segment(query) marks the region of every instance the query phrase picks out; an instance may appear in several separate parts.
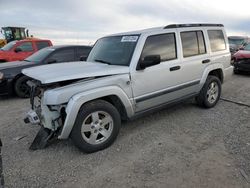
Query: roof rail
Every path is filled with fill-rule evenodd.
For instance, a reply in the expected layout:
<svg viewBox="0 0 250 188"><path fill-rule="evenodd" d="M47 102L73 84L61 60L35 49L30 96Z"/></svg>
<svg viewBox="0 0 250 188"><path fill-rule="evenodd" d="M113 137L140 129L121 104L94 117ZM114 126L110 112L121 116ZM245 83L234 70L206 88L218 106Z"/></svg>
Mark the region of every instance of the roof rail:
<svg viewBox="0 0 250 188"><path fill-rule="evenodd" d="M163 28L166 29L175 28L190 27L224 27L224 25L222 24L170 24L172 25L168 25Z"/></svg>

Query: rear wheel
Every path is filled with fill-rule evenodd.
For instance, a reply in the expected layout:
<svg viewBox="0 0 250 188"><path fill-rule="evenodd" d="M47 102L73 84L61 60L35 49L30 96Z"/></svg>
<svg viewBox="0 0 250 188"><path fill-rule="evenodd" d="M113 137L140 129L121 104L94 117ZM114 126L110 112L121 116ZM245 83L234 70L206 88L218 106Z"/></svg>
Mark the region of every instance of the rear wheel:
<svg viewBox="0 0 250 188"><path fill-rule="evenodd" d="M77 116L75 124L73 128L70 136L76 146L81 150L87 153L95 152L106 148L112 144L116 138L119 132L121 124L121 120L120 115L116 108L111 104L105 101L101 100L97 100L88 103L82 106Z"/></svg>
<svg viewBox="0 0 250 188"><path fill-rule="evenodd" d="M220 98L221 92L221 82L218 77L210 75L209 75L202 89L199 94L196 98L198 105L206 108L210 108L215 106Z"/></svg>
<svg viewBox="0 0 250 188"><path fill-rule="evenodd" d="M22 98L26 98L30 97L30 88L27 84L27 82L30 78L26 76L21 76L23 77L18 78L15 83L14 85L14 89L17 96Z"/></svg>

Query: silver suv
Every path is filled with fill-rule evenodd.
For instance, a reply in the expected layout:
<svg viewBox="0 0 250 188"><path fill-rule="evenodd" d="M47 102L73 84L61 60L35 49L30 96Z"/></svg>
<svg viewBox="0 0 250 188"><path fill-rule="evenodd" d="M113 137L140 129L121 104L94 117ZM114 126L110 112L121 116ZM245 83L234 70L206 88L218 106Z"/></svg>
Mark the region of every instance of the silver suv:
<svg viewBox="0 0 250 188"><path fill-rule="evenodd" d="M223 24L181 24L111 35L99 39L94 46L86 62L78 62L64 63L41 66L23 70L23 74L35 79L29 82L32 91L31 100L32 109L25 120L26 123L38 124L42 127L31 146L31 150L45 147L52 138L64 139L71 138L76 146L86 153L94 152L105 148L111 145L117 137L121 124L121 120L126 120L152 110L193 97L195 97L198 105L208 108L214 107L220 98L221 92L221 84L227 75L232 73L228 41Z"/></svg>

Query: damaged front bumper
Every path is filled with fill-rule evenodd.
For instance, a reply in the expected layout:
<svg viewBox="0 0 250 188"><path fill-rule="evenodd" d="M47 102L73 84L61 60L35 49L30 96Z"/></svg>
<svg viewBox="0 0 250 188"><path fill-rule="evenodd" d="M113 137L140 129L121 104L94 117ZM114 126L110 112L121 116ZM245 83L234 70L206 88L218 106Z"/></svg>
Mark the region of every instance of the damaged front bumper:
<svg viewBox="0 0 250 188"><path fill-rule="evenodd" d="M24 117L24 122L27 123L34 125L37 125L42 126L41 127L30 147L31 150L42 149L46 147L54 138L57 138L57 133L59 132L60 128L62 125L62 121L61 110L62 112L63 105L54 105L52 106L43 104L43 99L44 89L41 88L37 86L38 85L31 81L30 80L27 84L31 87L31 94L30 98L31 110L27 113L25 119Z"/></svg>

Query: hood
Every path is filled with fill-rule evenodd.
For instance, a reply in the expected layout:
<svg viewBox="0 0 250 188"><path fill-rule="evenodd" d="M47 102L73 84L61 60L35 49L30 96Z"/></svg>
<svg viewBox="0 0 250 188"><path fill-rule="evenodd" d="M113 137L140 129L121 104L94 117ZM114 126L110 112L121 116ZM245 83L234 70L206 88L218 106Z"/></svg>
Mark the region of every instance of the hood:
<svg viewBox="0 0 250 188"><path fill-rule="evenodd" d="M22 70L22 73L30 77L40 81L42 84L46 84L63 81L71 80L80 79L99 76L103 76L129 73L129 67L125 66L109 65L101 63L88 62L84 62L80 61L82 62L77 62L59 63L48 65L39 66Z"/></svg>
<svg viewBox="0 0 250 188"><path fill-rule="evenodd" d="M250 58L250 51L244 50L240 50L234 54L234 57L243 59L244 58Z"/></svg>
<svg viewBox="0 0 250 188"><path fill-rule="evenodd" d="M25 67L23 66L34 64L33 62L21 61L12 61L14 62L0 63L0 70L8 69L10 68Z"/></svg>

